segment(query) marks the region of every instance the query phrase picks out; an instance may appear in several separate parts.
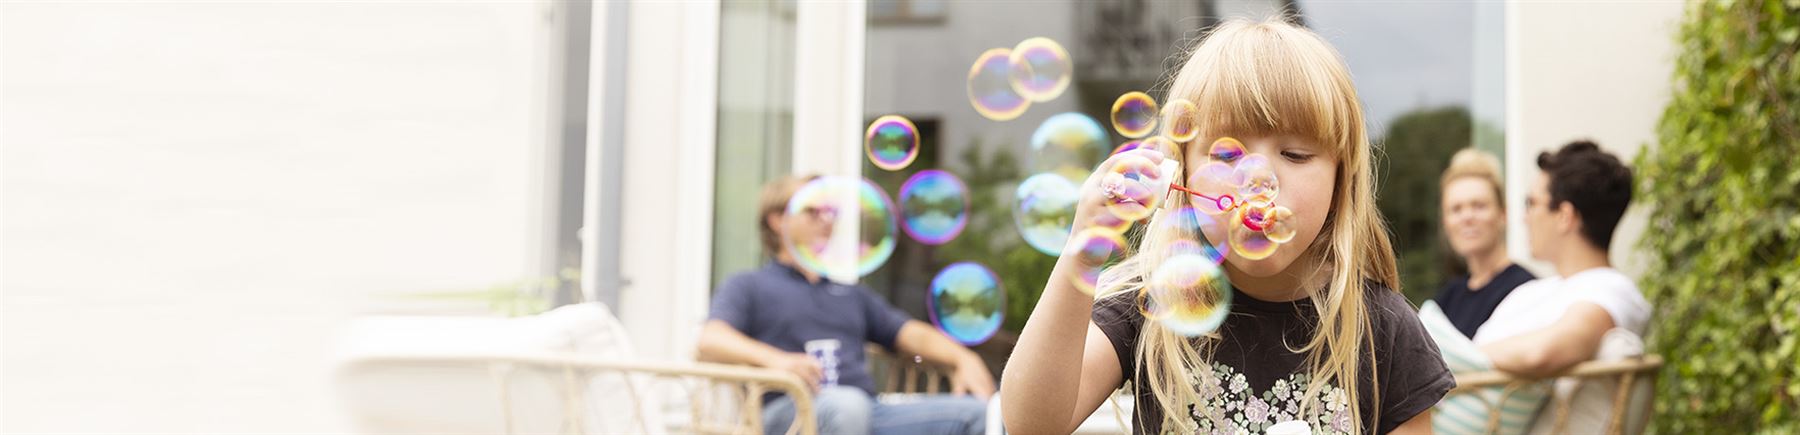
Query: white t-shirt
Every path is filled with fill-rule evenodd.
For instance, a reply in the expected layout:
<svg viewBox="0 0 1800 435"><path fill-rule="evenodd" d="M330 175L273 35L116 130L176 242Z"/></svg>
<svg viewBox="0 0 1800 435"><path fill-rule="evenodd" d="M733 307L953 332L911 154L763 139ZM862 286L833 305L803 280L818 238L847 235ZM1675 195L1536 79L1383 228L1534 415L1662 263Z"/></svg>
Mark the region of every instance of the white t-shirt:
<svg viewBox="0 0 1800 435"><path fill-rule="evenodd" d="M1641 337L1645 334L1652 307L1641 294L1631 279L1614 269L1603 267L1583 271L1567 277L1545 277L1522 284L1497 306L1490 317L1477 331L1473 339L1476 344L1482 345L1548 327L1561 318L1568 309L1576 303L1584 302L1595 304L1610 314L1616 328L1627 330Z"/></svg>

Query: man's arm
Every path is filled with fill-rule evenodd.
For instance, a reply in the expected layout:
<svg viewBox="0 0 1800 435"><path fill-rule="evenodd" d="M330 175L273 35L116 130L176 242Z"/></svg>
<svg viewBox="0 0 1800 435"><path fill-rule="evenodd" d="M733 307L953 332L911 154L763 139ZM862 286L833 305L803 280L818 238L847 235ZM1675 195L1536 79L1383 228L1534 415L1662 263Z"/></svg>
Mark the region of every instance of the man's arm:
<svg viewBox="0 0 1800 435"><path fill-rule="evenodd" d="M713 319L706 322L700 335L697 346L697 358L701 361L749 365L776 369L793 373L798 376L813 389L817 389L822 370L813 359L802 353L789 353L749 337L722 320Z"/></svg>
<svg viewBox="0 0 1800 435"><path fill-rule="evenodd" d="M772 360L785 352L749 337L722 320L710 319L704 325L698 341L697 358L702 361L735 364L762 366L764 362Z"/></svg>
<svg viewBox="0 0 1800 435"><path fill-rule="evenodd" d="M1615 326L1610 314L1598 305L1586 302L1578 302L1569 307L1562 317L1548 327L1481 346L1482 351L1492 360L1496 369L1523 376L1537 378L1552 376L1577 364L1592 359L1595 355L1605 333Z"/></svg>
<svg viewBox="0 0 1800 435"><path fill-rule="evenodd" d="M985 364L978 355L954 341L931 326L916 320L908 320L901 327L896 340L897 350L902 354L916 354L936 364L952 367L954 371L951 375L953 394L969 393L985 401L994 393L994 381Z"/></svg>

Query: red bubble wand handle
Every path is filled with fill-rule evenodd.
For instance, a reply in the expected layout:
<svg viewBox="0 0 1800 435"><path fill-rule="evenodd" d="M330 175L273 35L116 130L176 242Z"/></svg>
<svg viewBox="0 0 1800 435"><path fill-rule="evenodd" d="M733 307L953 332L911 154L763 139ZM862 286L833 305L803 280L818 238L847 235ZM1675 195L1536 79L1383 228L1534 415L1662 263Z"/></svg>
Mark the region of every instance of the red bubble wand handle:
<svg viewBox="0 0 1800 435"><path fill-rule="evenodd" d="M1238 204L1235 198L1229 194L1217 196L1212 196L1204 194L1179 184L1171 184L1171 188L1187 193L1191 195L1213 201L1217 204L1220 210L1225 211L1233 210Z"/></svg>

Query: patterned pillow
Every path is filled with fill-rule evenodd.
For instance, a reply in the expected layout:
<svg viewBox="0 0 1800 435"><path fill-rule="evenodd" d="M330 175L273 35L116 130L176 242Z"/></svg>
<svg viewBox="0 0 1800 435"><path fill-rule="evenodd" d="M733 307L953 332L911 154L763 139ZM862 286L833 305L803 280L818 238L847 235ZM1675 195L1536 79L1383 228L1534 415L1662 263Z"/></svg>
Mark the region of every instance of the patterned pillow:
<svg viewBox="0 0 1800 435"><path fill-rule="evenodd" d="M1490 387L1471 392L1450 394L1434 408L1433 423L1434 433L1451 435L1485 434L1492 404L1500 400L1503 387ZM1425 301L1418 316L1438 347L1452 373L1469 373L1493 370L1492 363L1471 340L1461 334L1443 313L1434 301ZM1501 406L1498 435L1520 435L1529 429L1534 417L1550 396L1546 383L1535 383L1513 392Z"/></svg>

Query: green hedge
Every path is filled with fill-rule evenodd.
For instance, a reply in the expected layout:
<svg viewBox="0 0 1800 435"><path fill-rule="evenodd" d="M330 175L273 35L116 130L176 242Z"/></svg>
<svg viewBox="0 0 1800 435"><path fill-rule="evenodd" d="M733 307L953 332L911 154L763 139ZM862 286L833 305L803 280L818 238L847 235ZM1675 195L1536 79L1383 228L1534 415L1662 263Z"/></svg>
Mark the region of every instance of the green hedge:
<svg viewBox="0 0 1800 435"><path fill-rule="evenodd" d="M1659 147L1645 150L1638 159L1640 198L1653 209L1641 246L1651 259L1640 284L1657 310L1650 337L1650 348L1668 358L1658 384L1653 427L1660 433L1800 433L1800 55L1800 0L1769 0L1750 2L1713 1L1690 3L1679 32L1673 96L1659 124Z"/></svg>

